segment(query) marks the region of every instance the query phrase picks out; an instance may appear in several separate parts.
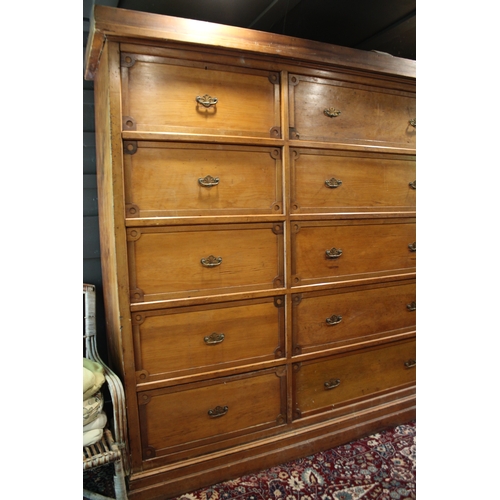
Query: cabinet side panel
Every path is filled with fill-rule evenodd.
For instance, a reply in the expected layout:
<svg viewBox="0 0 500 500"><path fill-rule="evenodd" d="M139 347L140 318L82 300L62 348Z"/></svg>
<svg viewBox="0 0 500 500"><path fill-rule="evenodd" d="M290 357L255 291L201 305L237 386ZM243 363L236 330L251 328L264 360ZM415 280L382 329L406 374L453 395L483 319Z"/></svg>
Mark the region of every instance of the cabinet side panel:
<svg viewBox="0 0 500 500"><path fill-rule="evenodd" d="M109 358L109 362L114 371L119 374L124 383L127 403L127 414L132 458L137 455L137 447L141 445L136 441L139 433L137 429L137 408L135 402L135 366L133 358L132 329L129 309L126 234L125 236L121 127L121 111L119 59L119 46L115 43L109 43L104 47L95 81L96 127L96 152L101 263L103 279L103 288Z"/></svg>
<svg viewBox="0 0 500 500"><path fill-rule="evenodd" d="M116 292L119 286L118 270L120 255L116 248L120 230L120 220L116 213L116 205L114 181L115 174L113 166L114 158L117 154L115 150L117 145L113 137L114 132L113 113L113 93L109 51L113 47L108 44L102 54L102 60L95 80L96 122L96 158L97 166L99 224L101 251L101 263L103 275L103 289L106 313L107 332L110 355L110 362L115 370L123 377L124 371L122 355L123 349L119 323L120 311L120 299Z"/></svg>

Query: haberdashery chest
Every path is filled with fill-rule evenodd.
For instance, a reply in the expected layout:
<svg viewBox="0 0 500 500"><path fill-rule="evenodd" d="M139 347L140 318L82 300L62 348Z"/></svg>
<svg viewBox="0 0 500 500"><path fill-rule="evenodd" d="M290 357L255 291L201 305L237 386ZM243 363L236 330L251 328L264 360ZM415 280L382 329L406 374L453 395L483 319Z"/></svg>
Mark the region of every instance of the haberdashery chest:
<svg viewBox="0 0 500 500"><path fill-rule="evenodd" d="M94 80L101 258L110 363L125 383L130 456L129 497L136 499L163 499L334 446L415 417L416 353L416 85L414 61L238 28L95 5L86 56L85 79Z"/></svg>

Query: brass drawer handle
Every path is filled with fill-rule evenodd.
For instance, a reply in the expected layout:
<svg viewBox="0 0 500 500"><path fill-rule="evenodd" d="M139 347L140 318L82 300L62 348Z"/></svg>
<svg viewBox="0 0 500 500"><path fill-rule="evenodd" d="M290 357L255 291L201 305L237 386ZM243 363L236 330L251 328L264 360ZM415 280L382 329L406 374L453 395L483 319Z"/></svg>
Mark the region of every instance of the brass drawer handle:
<svg viewBox="0 0 500 500"><path fill-rule="evenodd" d="M206 187L210 187L217 186L219 183L219 177L213 177L210 175L208 175L203 178L199 178L198 181L201 186Z"/></svg>
<svg viewBox="0 0 500 500"><path fill-rule="evenodd" d="M210 336L206 336L204 337L204 341L207 345L211 345L218 344L224 341L225 337L226 336L222 333L218 333L214 332Z"/></svg>
<svg viewBox="0 0 500 500"><path fill-rule="evenodd" d="M412 368L416 366L416 360L414 359L410 359L404 363L404 366L407 368Z"/></svg>
<svg viewBox="0 0 500 500"><path fill-rule="evenodd" d="M416 242L414 242L410 244L409 243L408 247L411 253L412 252L416 252Z"/></svg>
<svg viewBox="0 0 500 500"><path fill-rule="evenodd" d="M409 183L409 185L411 188L416 190L416 180L413 180L415 181Z"/></svg>
<svg viewBox="0 0 500 500"><path fill-rule="evenodd" d="M342 320L342 316L334 315L332 315L332 316L326 319L326 323L330 326L333 326L339 324Z"/></svg>
<svg viewBox="0 0 500 500"><path fill-rule="evenodd" d="M211 255L206 258L202 258L201 261L202 265L206 267L214 267L219 266L222 262L222 257L216 257L212 255Z"/></svg>
<svg viewBox="0 0 500 500"><path fill-rule="evenodd" d="M330 390L335 388L339 386L340 384L340 379L332 379L324 383L325 390Z"/></svg>
<svg viewBox="0 0 500 500"><path fill-rule="evenodd" d="M228 406L217 406L216 408L208 410L208 414L211 418L215 418L223 416L228 413Z"/></svg>
<svg viewBox="0 0 500 500"><path fill-rule="evenodd" d="M408 124L409 122L409 126L410 125L415 128L416 128L416 118L412 118L414 119L409 120Z"/></svg>
<svg viewBox="0 0 500 500"><path fill-rule="evenodd" d="M331 118L338 117L341 113L341 111L336 109L332 107L324 109L324 114L329 117Z"/></svg>
<svg viewBox="0 0 500 500"><path fill-rule="evenodd" d="M333 189L334 188L336 188L342 185L342 181L334 178L333 177L330 179L325 181L326 186Z"/></svg>
<svg viewBox="0 0 500 500"><path fill-rule="evenodd" d="M327 257L330 259L335 259L339 258L342 254L343 253L341 249L331 248L330 250L326 250L325 252Z"/></svg>
<svg viewBox="0 0 500 500"><path fill-rule="evenodd" d="M207 108L211 106L215 106L219 100L215 97L211 97L210 95L206 94L201 97L199 96L196 97L196 101L200 104Z"/></svg>
<svg viewBox="0 0 500 500"><path fill-rule="evenodd" d="M412 302L408 304L407 303L407 307L408 311L415 311L416 309L416 302Z"/></svg>

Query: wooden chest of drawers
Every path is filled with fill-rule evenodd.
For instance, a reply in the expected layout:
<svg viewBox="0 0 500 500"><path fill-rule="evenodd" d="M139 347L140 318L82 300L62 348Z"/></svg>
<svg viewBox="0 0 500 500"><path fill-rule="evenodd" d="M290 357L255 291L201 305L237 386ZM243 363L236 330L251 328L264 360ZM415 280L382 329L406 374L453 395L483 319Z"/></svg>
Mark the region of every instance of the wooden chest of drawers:
<svg viewBox="0 0 500 500"><path fill-rule="evenodd" d="M86 75L95 85L100 230L109 357L125 384L129 433L130 499L163 499L327 448L415 417L416 256L415 67L411 61L246 30L97 6L87 52Z"/></svg>

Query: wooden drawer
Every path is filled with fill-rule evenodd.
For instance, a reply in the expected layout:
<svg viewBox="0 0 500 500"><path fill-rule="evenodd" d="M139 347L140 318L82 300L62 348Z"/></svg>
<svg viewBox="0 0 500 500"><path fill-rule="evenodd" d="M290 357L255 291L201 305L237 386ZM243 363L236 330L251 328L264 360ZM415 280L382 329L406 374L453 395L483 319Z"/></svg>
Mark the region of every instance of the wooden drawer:
<svg viewBox="0 0 500 500"><path fill-rule="evenodd" d="M312 414L333 409L340 405L346 404L400 387L415 383L416 379L415 359L416 355L416 342L413 340L329 358L318 361L305 362L294 365L294 418L298 418Z"/></svg>
<svg viewBox="0 0 500 500"><path fill-rule="evenodd" d="M414 93L373 87L330 79L291 74L289 78L290 100L290 122L292 139L380 145L388 145L414 148L416 143L416 127L411 124L416 118L416 101Z"/></svg>
<svg viewBox="0 0 500 500"><path fill-rule="evenodd" d="M391 155L374 155L311 149L293 149L291 153L292 179L291 213L337 213L351 211L371 212L376 211L416 211L416 167L415 156Z"/></svg>
<svg viewBox="0 0 500 500"><path fill-rule="evenodd" d="M280 94L279 73L247 68L240 68L220 65L213 62L187 61L159 56L128 52L121 52L123 130L249 136L272 138L280 138Z"/></svg>
<svg viewBox="0 0 500 500"><path fill-rule="evenodd" d="M292 286L333 282L345 280L370 279L388 276L404 275L416 272L416 226L415 219L404 219L352 220L297 222L292 222Z"/></svg>
<svg viewBox="0 0 500 500"><path fill-rule="evenodd" d="M282 214L283 209L282 190L281 150L277 148L234 146L132 141L125 141L124 147L126 216L131 218L140 217L154 217L259 214Z"/></svg>
<svg viewBox="0 0 500 500"><path fill-rule="evenodd" d="M192 297L224 293L279 288L283 286L283 223L253 223L247 224L204 225L161 227L135 228L126 229L129 248L129 271L132 302L164 300L183 297Z"/></svg>
<svg viewBox="0 0 500 500"><path fill-rule="evenodd" d="M286 371L284 366L238 376L222 378L194 384L138 393L138 398L143 457L144 460L171 454L175 460L188 456L222 449L228 446L228 439L233 444L246 441L249 434L264 431L286 423Z"/></svg>
<svg viewBox="0 0 500 500"><path fill-rule="evenodd" d="M216 371L240 365L273 360L284 356L284 297L278 296L253 300L149 311L142 311L132 314L132 321L134 336L136 375L138 384L172 377L176 377Z"/></svg>
<svg viewBox="0 0 500 500"><path fill-rule="evenodd" d="M367 341L391 334L414 331L416 324L416 290L415 279L409 282L396 284L374 285L361 287L300 294L293 295L293 354L298 355L347 345L357 341Z"/></svg>

